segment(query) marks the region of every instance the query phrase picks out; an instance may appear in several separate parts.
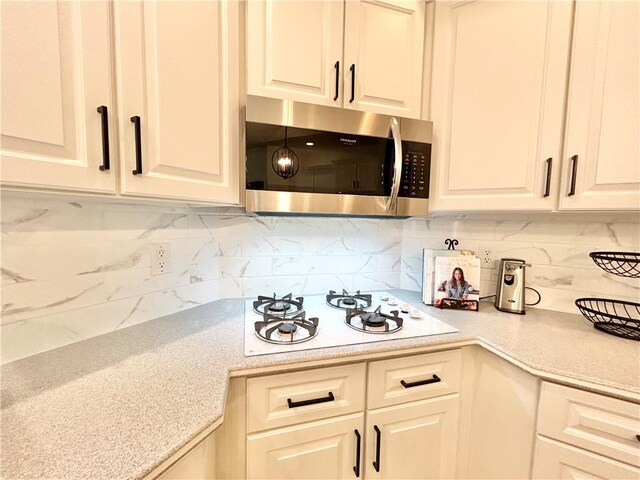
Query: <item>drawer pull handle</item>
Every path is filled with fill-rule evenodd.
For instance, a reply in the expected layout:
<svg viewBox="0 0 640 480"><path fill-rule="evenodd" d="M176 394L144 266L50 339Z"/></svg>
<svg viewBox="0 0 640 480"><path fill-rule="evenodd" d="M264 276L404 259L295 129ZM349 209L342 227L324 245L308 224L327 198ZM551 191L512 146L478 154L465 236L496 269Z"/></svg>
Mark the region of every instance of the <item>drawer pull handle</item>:
<svg viewBox="0 0 640 480"><path fill-rule="evenodd" d="M356 478L360 478L360 470L361 440L361 436L358 430L356 429L354 430L356 437L356 464L353 468Z"/></svg>
<svg viewBox="0 0 640 480"><path fill-rule="evenodd" d="M400 383L406 388L410 388L429 384L437 383L441 381L440 377L436 376L438 375L433 374L432 378L430 379L414 382L406 382L402 379Z"/></svg>
<svg viewBox="0 0 640 480"><path fill-rule="evenodd" d="M373 462L373 466L376 471L376 472L380 472L380 461L381 439L381 432L377 425L374 425L374 429L376 433L376 460Z"/></svg>
<svg viewBox="0 0 640 480"><path fill-rule="evenodd" d="M288 398L287 401L289 408L293 408L305 406L322 403L334 401L335 400L334 396L332 392L328 392L328 396L326 397L319 398L295 402Z"/></svg>
<svg viewBox="0 0 640 480"><path fill-rule="evenodd" d="M637 434L636 437L637 440L640 441L640 434Z"/></svg>

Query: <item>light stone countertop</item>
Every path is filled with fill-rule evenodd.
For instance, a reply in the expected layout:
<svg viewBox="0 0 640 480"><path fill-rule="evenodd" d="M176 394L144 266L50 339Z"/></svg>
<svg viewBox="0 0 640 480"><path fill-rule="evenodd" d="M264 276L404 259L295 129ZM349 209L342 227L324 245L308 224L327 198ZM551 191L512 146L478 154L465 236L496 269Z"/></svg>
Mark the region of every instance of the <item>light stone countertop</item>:
<svg viewBox="0 0 640 480"><path fill-rule="evenodd" d="M427 349L440 346L478 343L541 378L615 396L640 403L640 345L636 342L615 337L597 331L582 316L530 308L524 316L497 312L490 303L482 303L480 312L438 310L422 305L418 292L394 291L394 295L459 329L459 333L252 357L243 356L243 331L244 299L221 300L145 323L10 363L1 367L1 433L0 474L4 479L25 478L103 479L143 477L222 416L229 376L267 367L289 368L314 361L357 361L359 357L373 354L390 355L413 349Z"/></svg>

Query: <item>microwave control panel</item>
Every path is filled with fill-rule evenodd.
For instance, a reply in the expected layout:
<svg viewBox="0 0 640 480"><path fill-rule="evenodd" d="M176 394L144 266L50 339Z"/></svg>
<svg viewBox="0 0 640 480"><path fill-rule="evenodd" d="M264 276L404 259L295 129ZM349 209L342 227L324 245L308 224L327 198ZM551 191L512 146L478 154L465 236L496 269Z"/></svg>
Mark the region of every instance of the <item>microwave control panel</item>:
<svg viewBox="0 0 640 480"><path fill-rule="evenodd" d="M430 156L427 152L413 151L404 151L403 155L402 176L399 196L407 198L429 198L429 193Z"/></svg>

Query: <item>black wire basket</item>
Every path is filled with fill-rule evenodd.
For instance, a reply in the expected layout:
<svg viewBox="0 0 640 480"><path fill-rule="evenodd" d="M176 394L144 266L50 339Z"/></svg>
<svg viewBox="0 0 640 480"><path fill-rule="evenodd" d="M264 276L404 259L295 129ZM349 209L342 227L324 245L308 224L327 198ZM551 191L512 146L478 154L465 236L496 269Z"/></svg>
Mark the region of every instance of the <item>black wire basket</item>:
<svg viewBox="0 0 640 480"><path fill-rule="evenodd" d="M574 302L584 316L593 323L595 328L604 332L624 338L640 341L640 304L632 302L614 300L598 298L579 298Z"/></svg>
<svg viewBox="0 0 640 480"><path fill-rule="evenodd" d="M630 252L591 252L589 255L597 265L605 271L612 274L628 278L640 278L640 253Z"/></svg>

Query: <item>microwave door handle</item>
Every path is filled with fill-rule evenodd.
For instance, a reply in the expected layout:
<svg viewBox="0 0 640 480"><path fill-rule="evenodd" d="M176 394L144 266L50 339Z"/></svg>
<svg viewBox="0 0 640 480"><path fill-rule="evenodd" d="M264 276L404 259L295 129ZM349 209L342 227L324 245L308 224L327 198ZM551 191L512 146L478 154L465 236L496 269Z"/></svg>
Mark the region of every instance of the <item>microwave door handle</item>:
<svg viewBox="0 0 640 480"><path fill-rule="evenodd" d="M392 116L389 126L393 138L394 144L393 178L390 196L386 207L386 211L389 212L396 209L400 186L402 171L402 143L399 124L396 118Z"/></svg>

